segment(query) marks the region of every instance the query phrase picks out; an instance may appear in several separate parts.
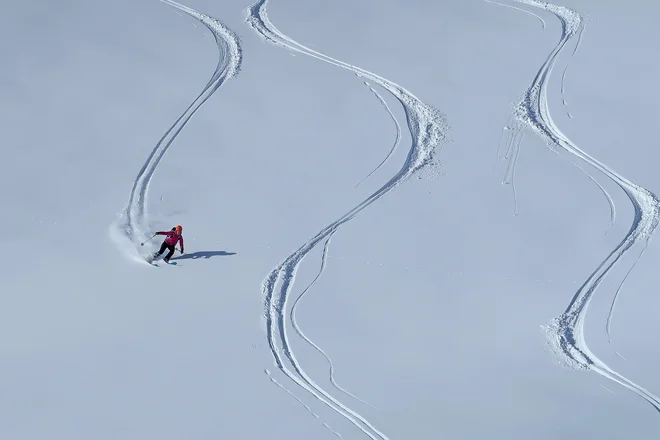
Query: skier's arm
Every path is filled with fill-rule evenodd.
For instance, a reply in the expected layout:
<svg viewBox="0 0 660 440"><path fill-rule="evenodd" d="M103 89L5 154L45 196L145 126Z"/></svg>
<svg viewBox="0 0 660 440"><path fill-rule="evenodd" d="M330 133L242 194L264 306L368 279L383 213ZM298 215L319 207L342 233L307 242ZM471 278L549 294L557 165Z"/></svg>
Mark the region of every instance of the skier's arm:
<svg viewBox="0 0 660 440"><path fill-rule="evenodd" d="M183 236L181 236L179 237L180 247L180 251L183 255L184 251L184 245Z"/></svg>
<svg viewBox="0 0 660 440"><path fill-rule="evenodd" d="M166 235L169 233L165 231L159 231L154 234L155 235Z"/></svg>

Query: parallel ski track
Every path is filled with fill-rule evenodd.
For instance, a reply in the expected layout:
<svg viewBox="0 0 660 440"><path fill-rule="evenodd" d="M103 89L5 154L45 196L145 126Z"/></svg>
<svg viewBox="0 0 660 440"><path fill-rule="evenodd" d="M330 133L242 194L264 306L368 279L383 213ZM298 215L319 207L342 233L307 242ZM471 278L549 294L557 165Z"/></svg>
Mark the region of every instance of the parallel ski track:
<svg viewBox="0 0 660 440"><path fill-rule="evenodd" d="M322 241L333 234L339 227L349 221L364 209L427 165L432 164L437 146L448 140L449 130L444 117L439 111L425 104L407 90L396 84L375 74L325 55L296 42L279 31L268 19L266 11L267 0L260 0L247 10L247 23L268 42L315 58L350 71L360 77L366 78L382 87L394 96L404 108L412 139L412 143L406 160L401 169L383 186L341 217L328 225L272 270L263 282L262 289L267 338L276 366L296 384L349 421L365 435L374 440L388 440L387 436L376 428L362 416L334 397L313 381L305 371L291 349L287 327L287 304L294 285L296 273L304 257Z"/></svg>
<svg viewBox="0 0 660 440"><path fill-rule="evenodd" d="M609 272L630 249L638 243L643 249L633 263L631 269L637 263L659 223L660 217L660 202L654 194L630 181L614 171L579 148L565 135L559 129L552 119L547 100L547 86L553 68L559 55L569 40L582 29L582 17L576 12L565 7L535 0L516 0L517 2L547 10L553 14L561 21L562 29L561 38L540 69L516 110L515 115L518 121L530 128L546 140L549 145L554 145L575 156L593 167L612 181L626 194L634 208L634 220L627 234L621 241L591 274L575 294L564 312L543 327L549 338L550 344L561 361L571 368L591 370L617 383L638 395L660 412L660 399L648 391L615 371L599 358L589 349L584 336L585 317L590 302L598 286ZM617 291L621 288L624 278ZM613 304L610 315L614 308Z"/></svg>
<svg viewBox="0 0 660 440"><path fill-rule="evenodd" d="M152 151L137 175L132 187L127 205L123 211L122 228L127 237L136 245L148 237L146 230L148 230L146 208L148 191L151 180L161 160L175 139L198 109L229 79L237 75L240 69L242 58L242 53L239 40L233 32L217 19L170 0L161 1L191 16L207 27L213 34L219 50L219 61L209 81L200 93L161 138Z"/></svg>

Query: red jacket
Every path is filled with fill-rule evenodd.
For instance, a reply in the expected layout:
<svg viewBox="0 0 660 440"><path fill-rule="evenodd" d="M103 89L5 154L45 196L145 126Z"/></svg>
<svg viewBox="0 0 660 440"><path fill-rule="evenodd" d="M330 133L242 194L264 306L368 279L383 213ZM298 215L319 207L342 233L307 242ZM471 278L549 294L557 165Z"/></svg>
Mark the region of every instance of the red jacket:
<svg viewBox="0 0 660 440"><path fill-rule="evenodd" d="M180 243L180 248L183 253L184 249L184 243L182 235L177 235L175 231L171 230L172 231L160 231L155 234L158 235L165 235L168 237L163 241L169 245L175 246L179 241Z"/></svg>

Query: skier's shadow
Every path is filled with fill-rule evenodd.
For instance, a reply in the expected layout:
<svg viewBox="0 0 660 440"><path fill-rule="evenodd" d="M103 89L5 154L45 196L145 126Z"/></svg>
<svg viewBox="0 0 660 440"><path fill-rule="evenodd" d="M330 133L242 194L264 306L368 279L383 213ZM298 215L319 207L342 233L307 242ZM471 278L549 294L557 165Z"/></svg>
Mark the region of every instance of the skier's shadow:
<svg viewBox="0 0 660 440"><path fill-rule="evenodd" d="M188 253L171 258L171 260L175 260L198 259L208 259L217 256L224 256L237 255L233 252L219 251L197 251L199 252Z"/></svg>

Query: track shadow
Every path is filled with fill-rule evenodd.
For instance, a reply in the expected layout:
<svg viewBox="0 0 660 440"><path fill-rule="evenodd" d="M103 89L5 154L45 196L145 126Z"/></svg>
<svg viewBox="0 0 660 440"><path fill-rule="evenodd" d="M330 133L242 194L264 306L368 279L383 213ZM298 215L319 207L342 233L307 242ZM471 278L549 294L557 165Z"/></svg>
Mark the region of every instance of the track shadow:
<svg viewBox="0 0 660 440"><path fill-rule="evenodd" d="M171 258L171 260L175 260L198 259L208 259L217 256L224 256L237 255L233 252L219 251L197 251L199 252L188 253Z"/></svg>

